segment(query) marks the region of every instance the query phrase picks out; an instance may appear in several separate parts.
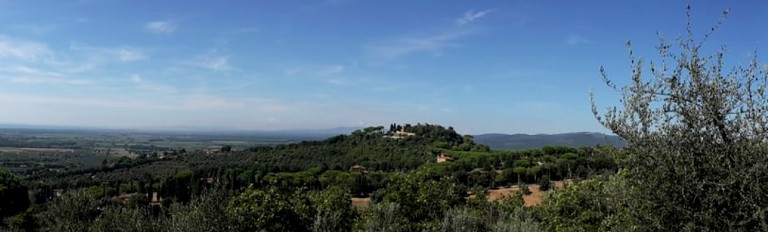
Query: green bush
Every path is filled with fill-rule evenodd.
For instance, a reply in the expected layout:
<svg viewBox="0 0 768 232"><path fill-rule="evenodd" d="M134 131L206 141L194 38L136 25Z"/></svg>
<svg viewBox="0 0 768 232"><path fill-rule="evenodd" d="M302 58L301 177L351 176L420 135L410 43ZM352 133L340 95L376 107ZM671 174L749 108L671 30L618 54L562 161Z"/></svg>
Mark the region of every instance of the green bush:
<svg viewBox="0 0 768 232"><path fill-rule="evenodd" d="M545 175L541 177L538 182L539 188L542 191L547 191L551 189L552 187L552 183L548 175Z"/></svg>

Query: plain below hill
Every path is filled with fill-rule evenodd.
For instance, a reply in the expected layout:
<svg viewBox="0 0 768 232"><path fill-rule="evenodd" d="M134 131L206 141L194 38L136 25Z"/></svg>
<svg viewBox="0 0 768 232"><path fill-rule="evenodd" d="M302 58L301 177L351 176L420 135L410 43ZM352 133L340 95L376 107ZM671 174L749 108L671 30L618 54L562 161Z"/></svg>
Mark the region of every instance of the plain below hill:
<svg viewBox="0 0 768 232"><path fill-rule="evenodd" d="M577 147L603 145L609 145L617 147L622 147L626 146L626 142L617 136L591 132L579 132L575 133L549 134L538 134L534 135L524 134L483 134L474 136L474 141L480 144L484 144L495 150L518 150L537 149L546 146L562 146Z"/></svg>

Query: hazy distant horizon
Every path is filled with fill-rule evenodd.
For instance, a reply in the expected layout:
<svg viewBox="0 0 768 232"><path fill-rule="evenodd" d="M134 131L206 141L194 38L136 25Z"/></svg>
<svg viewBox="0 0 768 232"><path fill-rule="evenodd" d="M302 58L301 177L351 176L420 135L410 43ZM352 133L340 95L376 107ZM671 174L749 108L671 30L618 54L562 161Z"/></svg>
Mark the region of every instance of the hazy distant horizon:
<svg viewBox="0 0 768 232"><path fill-rule="evenodd" d="M657 31L671 41L685 30L685 1L506 1L502 2L386 1L233 1L226 4L197 1L70 1L0 1L0 63L0 122L9 124L52 125L98 128L218 128L252 130L287 130L388 125L393 122L423 122L455 127L460 133L560 133L578 131L609 132L593 118L588 94L593 89L600 110L619 104L617 94L604 85L598 71L601 65L617 84L626 83L631 73L625 46L627 40L632 40L636 55L646 57L646 63L656 59ZM731 13L723 26L705 43L706 52L727 45L726 60L742 60L757 48L768 43L768 27L755 26L757 22L768 21L768 2L701 2L692 3L693 24L696 35L707 31L727 7Z"/></svg>
<svg viewBox="0 0 768 232"><path fill-rule="evenodd" d="M82 126L60 125L38 125L22 124L0 123L0 130L5 129L24 129L47 130L104 130L146 132L160 132L183 133L226 133L308 133L331 134L347 134L355 130L362 129L366 127L344 126L325 128L306 128L284 129L263 129L253 128L249 129L237 128L194 127L151 127L147 128L131 127L94 127ZM471 133L461 131L461 128L453 128L461 134L471 135L492 134L500 134L513 135L517 134L538 135L568 134L581 133L595 133L612 135L612 132L588 131L572 131L551 133L510 131L506 132L500 131L494 131ZM367 125L370 126L388 126L389 124L384 125ZM440 125L448 127L451 125Z"/></svg>

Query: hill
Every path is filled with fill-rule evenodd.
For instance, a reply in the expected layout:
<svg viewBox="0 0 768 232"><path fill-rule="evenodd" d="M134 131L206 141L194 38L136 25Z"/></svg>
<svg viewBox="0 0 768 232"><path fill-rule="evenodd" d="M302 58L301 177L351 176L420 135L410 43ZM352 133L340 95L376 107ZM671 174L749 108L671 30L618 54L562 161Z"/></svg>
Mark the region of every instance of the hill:
<svg viewBox="0 0 768 232"><path fill-rule="evenodd" d="M535 149L547 146L563 146L576 147L602 145L610 145L620 147L626 146L626 142L617 136L591 132L578 132L576 133L548 134L538 134L534 135L522 134L483 134L474 136L474 141L481 144L484 144L495 150L518 150Z"/></svg>
<svg viewBox="0 0 768 232"><path fill-rule="evenodd" d="M370 127L321 140L282 144L263 144L240 150L216 151L211 150L191 149L183 151L139 152L136 158L122 157L104 161L102 165L97 167L75 168L66 172L38 171L29 179L40 180L58 179L54 182L66 182L71 185L88 185L104 181L129 181L146 175L163 178L174 175L179 171L192 170L203 176L218 176L222 170L233 169L251 170L258 173L298 172L314 168L338 170L347 170L354 165L360 165L372 171L383 171L387 172L413 170L424 164L434 160L440 150L488 152L488 146L475 143L471 138L457 133L453 128L427 124L403 125L392 124L388 130L384 126Z"/></svg>

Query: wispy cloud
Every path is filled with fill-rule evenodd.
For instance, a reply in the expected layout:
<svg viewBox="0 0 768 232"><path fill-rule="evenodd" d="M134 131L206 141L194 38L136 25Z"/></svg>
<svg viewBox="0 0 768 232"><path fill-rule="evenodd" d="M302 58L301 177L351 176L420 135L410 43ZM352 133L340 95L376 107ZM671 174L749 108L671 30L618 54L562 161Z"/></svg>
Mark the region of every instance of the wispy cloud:
<svg viewBox="0 0 768 232"><path fill-rule="evenodd" d="M300 78L303 80L317 81L334 85L348 85L355 84L360 80L357 78L351 78L347 72L349 67L341 64L326 65L308 64L303 65L297 65L283 70L281 73L287 77L296 78Z"/></svg>
<svg viewBox="0 0 768 232"><path fill-rule="evenodd" d="M525 109L533 111L548 111L556 109L559 107L559 104L553 102L543 101L529 100L525 100L527 101L521 101L512 103L512 105L516 107L521 109Z"/></svg>
<svg viewBox="0 0 768 232"><path fill-rule="evenodd" d="M44 71L25 66L12 66L14 67L0 69L0 72L7 72L24 75L40 76L55 77L59 77L63 76L61 73Z"/></svg>
<svg viewBox="0 0 768 232"><path fill-rule="evenodd" d="M300 10L315 10L331 6L336 6L346 3L344 2L349 2L349 0L322 0L324 1L315 2L303 5L300 8ZM306 1L309 2L311 1Z"/></svg>
<svg viewBox="0 0 768 232"><path fill-rule="evenodd" d="M131 62L145 59L148 57L139 49L128 47L94 47L86 45L80 44L71 44L69 48L73 51L80 52L85 56L91 58L90 62L105 63L111 61L127 62Z"/></svg>
<svg viewBox="0 0 768 232"><path fill-rule="evenodd" d="M141 60L145 59L147 57L141 52L136 50L124 48L122 48L116 51L117 58L118 57L121 61L126 62Z"/></svg>
<svg viewBox="0 0 768 232"><path fill-rule="evenodd" d="M129 79L136 87L140 89L154 92L159 93L169 94L170 93L176 93L177 91L176 89L170 86L164 85L159 84L146 81L139 75L137 74L132 74Z"/></svg>
<svg viewBox="0 0 768 232"><path fill-rule="evenodd" d="M469 24L481 18L486 16L490 13L494 11L494 9L488 9L490 10L486 10L477 12L473 10L471 10L465 13L462 17L458 18L455 22L456 26L464 26Z"/></svg>
<svg viewBox="0 0 768 232"><path fill-rule="evenodd" d="M383 59L393 59L410 55L415 53L424 52L430 52L436 55L441 55L444 48L457 45L457 40L473 33L473 31L466 28L465 26L477 21L495 10L490 8L489 10L479 11L470 10L462 16L455 20L455 24L445 30L428 35L416 36L401 36L389 41L368 47L368 53L376 58Z"/></svg>
<svg viewBox="0 0 768 232"><path fill-rule="evenodd" d="M438 55L441 54L441 50L447 47L454 45L455 41L469 34L469 31L459 30L452 30L443 33L429 36L417 37L402 37L384 44L382 44L369 48L369 52L377 58L390 59L411 55L411 54L421 52L432 52Z"/></svg>
<svg viewBox="0 0 768 232"><path fill-rule="evenodd" d="M51 58L53 55L53 53L45 44L29 41L11 38L0 34L0 58L6 58L19 59L25 61L37 61L44 58Z"/></svg>
<svg viewBox="0 0 768 232"><path fill-rule="evenodd" d="M21 32L26 34L30 34L34 35L39 36L47 35L48 34L56 29L56 26L49 24L18 24L16 25L10 25L9 27L13 29L15 31Z"/></svg>
<svg viewBox="0 0 768 232"><path fill-rule="evenodd" d="M200 66L205 68L217 71L227 71L233 68L229 61L229 55L205 55L200 58L196 63Z"/></svg>
<svg viewBox="0 0 768 232"><path fill-rule="evenodd" d="M171 34L175 32L177 28L177 27L173 22L167 21L152 21L154 22L150 22L145 25L145 30L157 34Z"/></svg>
<svg viewBox="0 0 768 232"><path fill-rule="evenodd" d="M345 70L345 66L343 65L333 65L326 67L319 71L318 74L321 75L335 75L341 73Z"/></svg>
<svg viewBox="0 0 768 232"><path fill-rule="evenodd" d="M44 43L13 38L0 34L0 58L5 63L0 70L0 79L6 83L21 84L66 85L93 85L95 81L83 74L87 71L90 71L101 65L112 63L125 63L145 59L146 55L139 49L127 47L95 47L79 44L71 44L68 49L56 51L51 49Z"/></svg>
<svg viewBox="0 0 768 232"><path fill-rule="evenodd" d="M565 41L566 44L571 45L575 45L589 43L590 41L583 37L578 35L569 35Z"/></svg>
<svg viewBox="0 0 768 232"><path fill-rule="evenodd" d="M348 68L344 65L339 64L327 65L306 64L302 65L299 65L284 69L283 74L287 76L326 76L335 76L344 72Z"/></svg>
<svg viewBox="0 0 768 232"><path fill-rule="evenodd" d="M35 84L35 85L39 84L54 85L86 85L91 84L91 81L80 79L71 79L55 78L47 77L21 76L15 77L5 78L8 82L12 83L21 84Z"/></svg>
<svg viewBox="0 0 768 232"><path fill-rule="evenodd" d="M0 69L0 79L4 80L10 83L21 84L37 84L60 85L86 85L91 83L90 81L82 79L71 78L61 73L42 70L25 66L14 66Z"/></svg>

